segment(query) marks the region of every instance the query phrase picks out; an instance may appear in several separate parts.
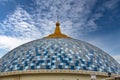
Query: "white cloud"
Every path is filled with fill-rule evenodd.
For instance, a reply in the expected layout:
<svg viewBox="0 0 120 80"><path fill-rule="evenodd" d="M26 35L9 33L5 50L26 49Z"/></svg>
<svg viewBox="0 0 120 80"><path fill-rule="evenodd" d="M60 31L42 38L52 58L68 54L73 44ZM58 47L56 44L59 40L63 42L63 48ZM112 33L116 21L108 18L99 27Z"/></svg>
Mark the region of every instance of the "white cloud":
<svg viewBox="0 0 120 80"><path fill-rule="evenodd" d="M9 50L13 49L18 46L27 42L31 41L32 40L28 38L26 39L27 38L21 39L23 38L18 38L6 36L0 36L0 47L1 49L5 49Z"/></svg>
<svg viewBox="0 0 120 80"><path fill-rule="evenodd" d="M64 33L68 33L67 34L75 37L75 34L77 38L78 37L76 31L77 33L79 29L79 34L81 34L83 32L88 32L93 31L97 29L97 23L96 25L95 20L96 20L101 16L97 16L91 17L93 18L89 20L88 18L93 15L91 15L91 10L96 2L96 0L61 0L57 1L53 0L47 0L47 4L45 0L34 0L35 2L34 6L35 5L38 6L34 9L33 13L34 13L33 15L38 18L33 18L36 19L36 23L39 25L41 25L41 27L45 27L47 30L48 26L42 25L40 24L47 23L50 21L52 22L56 22L57 18L57 16L59 16L59 20L61 23L61 28L62 28ZM53 28L52 26L50 29L52 32L52 28ZM53 26L55 25L51 25ZM42 21L44 22L41 22Z"/></svg>
<svg viewBox="0 0 120 80"><path fill-rule="evenodd" d="M10 35L8 34L10 36L18 37L31 38L41 37L41 34L37 27L36 28L35 23L31 17L32 16L28 14L30 13L28 13L20 7L18 7L12 15L8 15L6 20L2 21L4 22L0 24L0 25L3 29L2 30L4 33L3 35L7 34L6 33L10 33Z"/></svg>

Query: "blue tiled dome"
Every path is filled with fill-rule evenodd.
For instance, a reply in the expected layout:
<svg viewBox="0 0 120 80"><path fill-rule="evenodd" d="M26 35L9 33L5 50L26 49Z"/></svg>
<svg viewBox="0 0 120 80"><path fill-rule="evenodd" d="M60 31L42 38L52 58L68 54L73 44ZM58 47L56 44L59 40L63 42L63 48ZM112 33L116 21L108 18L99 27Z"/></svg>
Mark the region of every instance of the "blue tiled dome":
<svg viewBox="0 0 120 80"><path fill-rule="evenodd" d="M120 64L119 64L110 56L106 53L100 49L90 44L83 41L78 40L70 38L44 38L42 39L38 39L20 46L11 51L1 58L0 63L0 72L14 71L17 70L28 70L45 69L53 69L51 70L58 69L62 69L77 70L81 70L98 71L103 72L120 73Z"/></svg>

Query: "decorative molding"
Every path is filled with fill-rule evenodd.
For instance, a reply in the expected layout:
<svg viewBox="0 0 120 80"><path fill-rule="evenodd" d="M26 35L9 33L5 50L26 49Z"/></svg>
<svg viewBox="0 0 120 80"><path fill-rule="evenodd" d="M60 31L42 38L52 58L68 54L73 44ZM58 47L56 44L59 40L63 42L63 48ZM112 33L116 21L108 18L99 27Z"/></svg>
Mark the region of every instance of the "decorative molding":
<svg viewBox="0 0 120 80"><path fill-rule="evenodd" d="M97 76L105 76L105 77L109 75L105 72L89 71L81 70L61 70L57 69L59 70L33 70L19 71L14 71L6 72L2 72L1 71L0 76L6 76L17 75L30 74L51 74L55 73L62 74L60 73L65 74L75 74L88 75L95 74ZM111 75L113 76L117 76L119 75L113 74Z"/></svg>

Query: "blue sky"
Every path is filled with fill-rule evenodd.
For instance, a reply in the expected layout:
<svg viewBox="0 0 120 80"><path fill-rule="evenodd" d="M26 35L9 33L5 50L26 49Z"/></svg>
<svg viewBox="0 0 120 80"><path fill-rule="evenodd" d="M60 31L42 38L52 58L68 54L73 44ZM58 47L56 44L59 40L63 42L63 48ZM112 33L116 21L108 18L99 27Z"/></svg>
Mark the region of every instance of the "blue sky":
<svg viewBox="0 0 120 80"><path fill-rule="evenodd" d="M100 48L109 54L113 57L120 63L120 0L0 0L0 57L1 57L9 51L22 44L28 42L32 40L38 39L43 37L46 36L54 31L56 20L57 22L57 16L59 16L59 20L61 24L61 26L62 32L74 38L82 40L90 43Z"/></svg>

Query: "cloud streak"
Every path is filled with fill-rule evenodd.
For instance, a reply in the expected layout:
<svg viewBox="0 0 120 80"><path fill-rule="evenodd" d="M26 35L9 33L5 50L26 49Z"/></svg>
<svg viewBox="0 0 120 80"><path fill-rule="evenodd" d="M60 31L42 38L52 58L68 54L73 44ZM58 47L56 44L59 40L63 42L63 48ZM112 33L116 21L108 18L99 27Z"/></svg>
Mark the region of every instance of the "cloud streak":
<svg viewBox="0 0 120 80"><path fill-rule="evenodd" d="M92 0L88 1L88 0L81 1L83 0L60 0L58 1L54 0L50 0L46 1L48 2L47 4L45 0L35 0L35 4L33 4L37 6L34 10L34 16L37 17L36 22L39 26L40 25L44 22L41 22L41 20L45 22L43 23L47 23L46 20L49 21L56 22L57 18L57 16L59 16L59 20L61 23L61 28L63 29L62 31L70 35L75 37L75 34L76 36L79 29L79 32L86 32L84 33L88 32L93 31L97 29L97 23L96 25L95 20L100 16L96 16L92 18L94 19L88 19L88 18L93 15L89 15L91 14L91 10L96 2L96 0ZM45 27L47 29L48 27L43 25L40 27ZM93 2L91 4L90 1ZM77 35L76 37L78 37Z"/></svg>
<svg viewBox="0 0 120 80"><path fill-rule="evenodd" d="M32 37L36 36L34 37L38 36L38 37L42 35L40 34L38 29L37 28L34 24L34 22L29 14L30 13L28 13L20 7L18 7L12 15L8 15L6 20L3 21L0 25L2 28L2 34L5 35L7 34L5 33L10 33L6 35L9 35L7 36L22 37L28 37L26 38L30 37Z"/></svg>
<svg viewBox="0 0 120 80"><path fill-rule="evenodd" d="M6 36L0 36L0 48L2 49L11 50L18 46L27 42L31 40L32 39L27 39L29 38L25 39L24 37L24 39L12 37Z"/></svg>

